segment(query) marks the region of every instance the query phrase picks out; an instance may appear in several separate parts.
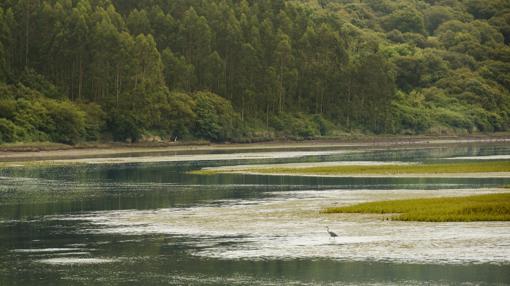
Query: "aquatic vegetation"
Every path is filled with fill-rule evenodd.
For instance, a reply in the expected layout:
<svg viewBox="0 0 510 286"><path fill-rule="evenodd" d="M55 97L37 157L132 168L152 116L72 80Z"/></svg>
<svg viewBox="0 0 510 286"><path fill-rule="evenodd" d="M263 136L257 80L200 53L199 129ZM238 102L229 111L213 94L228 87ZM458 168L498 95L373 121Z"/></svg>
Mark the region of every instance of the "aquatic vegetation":
<svg viewBox="0 0 510 286"><path fill-rule="evenodd" d="M473 173L489 173L510 172L510 161L495 161L485 162L470 162L448 163L420 164L403 164L381 165L349 165L327 166L299 167L275 167L253 168L246 168L238 170L238 172L247 173L274 174L319 175L395 175L418 174L450 174ZM193 172L195 174L210 175L220 173L232 171L227 169L207 169Z"/></svg>
<svg viewBox="0 0 510 286"><path fill-rule="evenodd" d="M451 197L420 199L396 200L365 203L343 207L336 207L328 208L322 211L324 213L347 213L392 214L389 218L393 220L408 221L441 222L458 222L481 221L510 221L510 193L504 193L500 194L495 194L461 197Z"/></svg>

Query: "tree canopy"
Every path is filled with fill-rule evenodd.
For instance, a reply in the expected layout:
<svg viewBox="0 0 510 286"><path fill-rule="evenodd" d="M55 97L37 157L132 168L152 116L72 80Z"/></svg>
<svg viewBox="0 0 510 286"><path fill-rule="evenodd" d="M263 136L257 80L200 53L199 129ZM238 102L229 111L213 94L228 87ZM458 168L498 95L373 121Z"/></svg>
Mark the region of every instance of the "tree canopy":
<svg viewBox="0 0 510 286"><path fill-rule="evenodd" d="M170 140L194 138L216 141L243 141L264 140L278 137L307 138L352 132L405 134L428 133L434 134L502 131L510 129L510 2L501 0L415 0L411 1L395 0L348 1L342 0L136 0L5 0L0 3L0 142L35 141L52 141L72 144L82 141L104 140L133 141L156 136Z"/></svg>

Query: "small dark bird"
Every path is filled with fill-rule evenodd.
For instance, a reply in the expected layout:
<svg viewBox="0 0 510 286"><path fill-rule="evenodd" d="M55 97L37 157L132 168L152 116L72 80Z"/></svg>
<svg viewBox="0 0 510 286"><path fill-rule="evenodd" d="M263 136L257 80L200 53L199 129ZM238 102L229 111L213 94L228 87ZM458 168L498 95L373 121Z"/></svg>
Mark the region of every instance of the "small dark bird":
<svg viewBox="0 0 510 286"><path fill-rule="evenodd" d="M335 233L329 230L329 226L327 226L326 229L331 238L335 238L339 236Z"/></svg>

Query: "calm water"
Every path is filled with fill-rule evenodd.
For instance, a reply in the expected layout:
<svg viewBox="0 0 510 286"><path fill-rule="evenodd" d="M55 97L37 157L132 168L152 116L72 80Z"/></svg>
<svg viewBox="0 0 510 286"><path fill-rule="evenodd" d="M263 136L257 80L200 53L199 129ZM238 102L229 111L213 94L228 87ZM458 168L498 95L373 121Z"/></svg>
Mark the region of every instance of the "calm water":
<svg viewBox="0 0 510 286"><path fill-rule="evenodd" d="M451 147L396 150L371 150L324 155L294 154L289 158L201 161L198 154L197 161L41 168L5 169L0 172L0 285L198 285L351 285L368 284L373 285L453 284L510 285L510 223L438 224L385 222L378 218L359 216L329 216L318 213L325 206L384 198L448 194L453 195L493 192L496 187L510 183L510 178L440 178L436 179L410 178L319 178L233 175L200 176L187 174L190 170L214 166L269 163L348 161L392 161L415 162L441 161L453 157L510 155L510 146L482 144ZM331 240L323 229L327 224L341 235L337 240Z"/></svg>

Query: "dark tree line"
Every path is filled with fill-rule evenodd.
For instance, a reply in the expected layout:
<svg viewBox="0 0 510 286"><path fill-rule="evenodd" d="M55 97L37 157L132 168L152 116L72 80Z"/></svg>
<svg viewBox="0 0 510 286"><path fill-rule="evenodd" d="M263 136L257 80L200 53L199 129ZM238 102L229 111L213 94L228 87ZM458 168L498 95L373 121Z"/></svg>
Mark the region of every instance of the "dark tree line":
<svg viewBox="0 0 510 286"><path fill-rule="evenodd" d="M83 140L137 140L144 136L155 135L165 138L202 138L215 141L271 139L275 136L310 137L353 131L384 133L413 132L461 132L506 130L509 126L510 5L503 1L350 1L332 0L314 1L248 0L4 0L0 5L0 81L4 83L0 97L0 142L44 140L72 143ZM58 125L64 120L70 127L61 132L45 126ZM35 117L29 120L19 113L30 111Z"/></svg>

